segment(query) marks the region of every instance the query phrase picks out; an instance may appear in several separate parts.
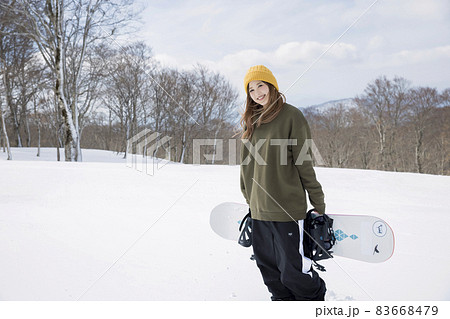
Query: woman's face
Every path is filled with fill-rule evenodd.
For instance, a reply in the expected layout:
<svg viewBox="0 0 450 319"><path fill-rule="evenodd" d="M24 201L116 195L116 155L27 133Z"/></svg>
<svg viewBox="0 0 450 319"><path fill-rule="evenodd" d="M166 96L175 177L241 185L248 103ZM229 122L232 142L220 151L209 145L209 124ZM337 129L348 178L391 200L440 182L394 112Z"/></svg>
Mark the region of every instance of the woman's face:
<svg viewBox="0 0 450 319"><path fill-rule="evenodd" d="M251 81L249 84L249 94L253 101L263 106L264 106L268 103L269 99L269 88L267 84L262 81L257 80L255 81Z"/></svg>

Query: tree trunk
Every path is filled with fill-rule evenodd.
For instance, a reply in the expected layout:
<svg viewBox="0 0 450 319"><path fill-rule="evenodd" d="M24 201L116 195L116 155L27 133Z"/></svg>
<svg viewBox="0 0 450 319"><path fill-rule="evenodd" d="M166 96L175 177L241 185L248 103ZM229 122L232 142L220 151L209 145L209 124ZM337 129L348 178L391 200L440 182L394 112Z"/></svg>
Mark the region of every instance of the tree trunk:
<svg viewBox="0 0 450 319"><path fill-rule="evenodd" d="M41 126L39 121L38 126L38 146L37 146L38 148L37 155L35 156L40 157L40 153L41 137Z"/></svg>
<svg viewBox="0 0 450 319"><path fill-rule="evenodd" d="M58 105L62 112L64 126L65 130L64 139L65 161L77 161L77 146L76 144L78 136L73 120L72 114L65 98L64 81L64 75L62 65L64 59L63 38L62 40L63 29L62 31L63 23L63 3L56 1L54 14L50 17L54 19L56 39L55 57L55 74L56 72L55 94L57 99Z"/></svg>
<svg viewBox="0 0 450 319"><path fill-rule="evenodd" d="M179 163L184 163L185 156L187 143L186 142L186 132L184 129L183 134L183 135L181 143L181 151Z"/></svg>
<svg viewBox="0 0 450 319"><path fill-rule="evenodd" d="M33 98L34 112L34 118L35 116L34 123L36 124L38 133L37 146L37 157L40 157L40 153L41 137L41 120L39 115L38 114L37 109L36 94Z"/></svg>
<svg viewBox="0 0 450 319"><path fill-rule="evenodd" d="M416 171L419 173L423 173L423 160L422 155L423 151L422 148L423 132L422 130L418 130L416 133L416 140L415 155Z"/></svg>
<svg viewBox="0 0 450 319"><path fill-rule="evenodd" d="M29 124L28 117L26 113L25 112L24 114L24 124L26 136L26 141L27 147L30 147L31 145L31 136ZM26 110L24 111L26 112Z"/></svg>
<svg viewBox="0 0 450 319"><path fill-rule="evenodd" d="M6 130L6 126L3 114L3 109L0 103L0 113L2 128L3 135L5 139L7 151L8 157L7 155L7 160L12 160L12 156L10 147L8 135Z"/></svg>
<svg viewBox="0 0 450 319"><path fill-rule="evenodd" d="M0 129L0 146L3 150L4 154L6 151L5 144L3 136L3 131L4 130Z"/></svg>
<svg viewBox="0 0 450 319"><path fill-rule="evenodd" d="M13 104L13 101L9 76L9 71L5 64L3 71L3 80L5 91L5 93L6 107L10 109L13 120L14 134L16 137L16 143L17 147L22 147L22 143L20 133L20 126L18 118L17 109Z"/></svg>

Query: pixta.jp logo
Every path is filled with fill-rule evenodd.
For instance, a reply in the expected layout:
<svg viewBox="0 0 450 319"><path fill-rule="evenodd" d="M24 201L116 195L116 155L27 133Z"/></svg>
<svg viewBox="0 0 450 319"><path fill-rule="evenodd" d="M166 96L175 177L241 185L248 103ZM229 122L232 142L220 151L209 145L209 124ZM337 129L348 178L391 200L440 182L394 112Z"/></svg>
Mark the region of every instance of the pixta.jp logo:
<svg viewBox="0 0 450 319"><path fill-rule="evenodd" d="M156 171L168 164L170 160L170 143L171 137L163 136L160 133L154 132L148 129L144 129L134 136L127 140L127 148L126 152L127 166L138 170L152 176L154 175ZM159 155L162 151L166 155L162 158L156 156L157 152Z"/></svg>
<svg viewBox="0 0 450 319"><path fill-rule="evenodd" d="M263 154L259 153L261 149L270 147L273 152L279 154L279 165L287 165L291 163L288 160L288 150L293 146L297 146L297 139L260 139L253 144L247 139L242 139L243 146L248 150L248 156L242 161L241 165L248 165L253 159L258 165L263 166L268 165ZM214 146L215 153L211 154L203 154L204 159L211 161L211 160L215 160L219 161L223 160L223 146L224 144L222 139L193 139L193 164L200 165L202 152L200 150L201 146ZM294 161L295 165L301 165L306 161L313 161L314 156L317 165L326 165L316 145L312 139L306 139L301 146L300 150ZM236 155L236 140L230 139L232 140L228 140L229 150L229 164L234 166Z"/></svg>

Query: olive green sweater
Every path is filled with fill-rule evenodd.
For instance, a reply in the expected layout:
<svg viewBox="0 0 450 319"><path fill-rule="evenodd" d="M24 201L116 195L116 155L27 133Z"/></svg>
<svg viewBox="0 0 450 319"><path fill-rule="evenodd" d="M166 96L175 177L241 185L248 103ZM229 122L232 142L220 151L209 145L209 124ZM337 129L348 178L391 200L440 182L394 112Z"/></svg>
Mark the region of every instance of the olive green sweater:
<svg viewBox="0 0 450 319"><path fill-rule="evenodd" d="M307 209L306 191L308 192L310 203L322 215L325 211L324 194L315 174L311 158L311 148L304 142L311 139L309 126L301 111L293 106L285 103L276 118L269 123L263 124L255 128L253 134L249 140L244 140L241 149L241 171L240 182L242 192L252 212L252 218L259 220L272 221L285 221L300 220L305 218Z"/></svg>

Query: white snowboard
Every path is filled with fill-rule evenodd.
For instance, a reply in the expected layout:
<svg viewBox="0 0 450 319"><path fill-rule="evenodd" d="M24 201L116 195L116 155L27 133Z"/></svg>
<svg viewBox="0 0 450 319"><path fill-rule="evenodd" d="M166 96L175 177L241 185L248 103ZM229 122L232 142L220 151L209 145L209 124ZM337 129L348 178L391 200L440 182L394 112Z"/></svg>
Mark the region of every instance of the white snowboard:
<svg viewBox="0 0 450 319"><path fill-rule="evenodd" d="M332 250L334 255L372 263L377 263L386 261L393 255L395 243L394 234L390 226L383 220L375 216L355 215L326 214L333 219L333 227L336 239L336 243ZM237 241L240 234L239 227L242 219L248 212L248 206L244 204L229 202L225 202L215 207L210 214L210 225L214 232L225 239Z"/></svg>

